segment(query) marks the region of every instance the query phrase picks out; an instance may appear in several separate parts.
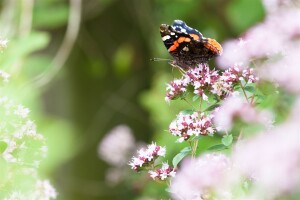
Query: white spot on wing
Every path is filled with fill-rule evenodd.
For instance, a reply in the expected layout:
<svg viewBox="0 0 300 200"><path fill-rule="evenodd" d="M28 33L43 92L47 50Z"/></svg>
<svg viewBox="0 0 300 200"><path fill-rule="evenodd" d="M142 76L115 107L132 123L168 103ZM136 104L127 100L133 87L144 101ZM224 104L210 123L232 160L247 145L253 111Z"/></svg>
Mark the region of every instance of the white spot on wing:
<svg viewBox="0 0 300 200"><path fill-rule="evenodd" d="M166 36L162 37L162 40L165 41L171 38L169 35L164 35Z"/></svg>

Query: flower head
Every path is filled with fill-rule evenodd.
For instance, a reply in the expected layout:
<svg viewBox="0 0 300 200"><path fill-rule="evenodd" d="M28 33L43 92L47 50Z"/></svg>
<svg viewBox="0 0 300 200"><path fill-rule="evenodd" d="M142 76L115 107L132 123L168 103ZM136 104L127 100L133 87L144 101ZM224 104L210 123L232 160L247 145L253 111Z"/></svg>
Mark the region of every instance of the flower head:
<svg viewBox="0 0 300 200"><path fill-rule="evenodd" d="M136 157L132 157L132 159L130 163L129 164L133 170L139 171L142 167L145 167L152 163L159 157L164 157L166 153L166 148L155 144L156 143L153 143L149 145L148 144L147 148L142 148L139 150L138 151L138 156Z"/></svg>
<svg viewBox="0 0 300 200"><path fill-rule="evenodd" d="M7 48L7 46L8 40L4 39L0 39L0 52Z"/></svg>
<svg viewBox="0 0 300 200"><path fill-rule="evenodd" d="M187 71L185 73L181 79L177 79L168 84L167 93L165 99L167 101L173 100L181 96L184 96L184 94L187 90L187 86L191 86L195 95L201 96L203 100L208 101L208 96L211 94L218 96L219 99L223 99L234 91L234 86L240 82L238 81L243 81L246 83L253 83L258 81L258 77L254 74L254 70L243 66L241 70L241 65L234 65L226 70L222 72L215 70L211 70L207 64L199 64L196 68L191 68Z"/></svg>
<svg viewBox="0 0 300 200"><path fill-rule="evenodd" d="M191 114L184 114L181 112L174 121L170 124L169 129L170 133L175 136L179 136L178 142L182 142L188 140L189 138L193 136L204 135L213 135L216 130L213 126L212 122L213 116L214 115L205 115L204 113L198 114L198 112L195 112Z"/></svg>
<svg viewBox="0 0 300 200"><path fill-rule="evenodd" d="M9 78L10 78L10 74L2 70L0 70L0 76L3 80L3 82L8 82ZM0 48L1 50L1 46Z"/></svg>
<svg viewBox="0 0 300 200"><path fill-rule="evenodd" d="M165 99L168 103L171 100L173 100L179 97L186 91L186 88L187 84L183 81L185 80L179 79L175 79L177 80L173 80L170 84L168 84L166 89L167 91Z"/></svg>
<svg viewBox="0 0 300 200"><path fill-rule="evenodd" d="M55 199L57 196L57 194L55 190L48 180L44 180L42 181L38 181L36 185L36 191L33 199L46 200Z"/></svg>
<svg viewBox="0 0 300 200"><path fill-rule="evenodd" d="M257 70L263 80L264 79L277 83L284 88L292 92L299 93L300 89L300 80L297 75L300 73L298 65L300 61L298 56L300 47L299 43L300 29L300 22L299 24L300 15L299 8L294 5L293 1L285 0L263 0L264 4L268 10L268 14L265 21L253 27L247 31L242 39L238 40L230 40L224 44L224 55L218 58L218 62L223 69L236 64L241 63L245 66L256 63ZM253 77L248 75L247 73L243 73L248 81L256 81ZM240 41L245 41L241 45Z"/></svg>
<svg viewBox="0 0 300 200"><path fill-rule="evenodd" d="M247 141L241 142L235 149L233 156L234 163L239 170L242 176L245 176L251 179L254 187L252 192L257 194L263 199L276 199L276 197L281 197L281 195L297 192L300 186L300 169L299 165L300 161L300 148L299 131L300 127L298 122L288 121L287 122L273 129L266 133L257 136Z"/></svg>
<svg viewBox="0 0 300 200"><path fill-rule="evenodd" d="M273 122L272 117L268 112L259 111L255 109L253 105L245 101L239 96L230 96L230 97L226 99L222 105L214 112L215 116L214 121L219 130L228 131L230 130L235 119L239 118L243 120L244 122L249 123L260 123L266 125L266 127L270 127L272 123Z"/></svg>
<svg viewBox="0 0 300 200"><path fill-rule="evenodd" d="M47 180L43 181L40 181L37 171L42 159L46 156L47 151L47 147L45 144L45 140L43 135L38 133L36 125L29 117L29 109L15 102L4 96L5 97L0 97L0 114L1 118L0 127L0 140L3 152L0 154L1 160L1 166L6 166L0 170L4 170L0 177L1 181L1 197L6 200L17 199L36 199L47 200L56 198L57 195L55 190ZM26 184L26 189L23 188Z"/></svg>
<svg viewBox="0 0 300 200"><path fill-rule="evenodd" d="M162 163L162 167L160 168L154 169L156 170L151 170L149 171L150 177L154 179L155 180L164 180L169 177L175 177L176 171L175 169L171 167L166 163Z"/></svg>
<svg viewBox="0 0 300 200"><path fill-rule="evenodd" d="M170 190L172 195L174 199L197 199L201 200L203 196L207 195L208 191L213 188L216 189L222 183L222 179L226 177L227 172L230 170L231 164L230 159L226 156L222 154L206 154L194 160L189 160L182 163L181 169L177 172L176 176L173 180Z"/></svg>
<svg viewBox="0 0 300 200"><path fill-rule="evenodd" d="M124 125L119 125L115 127L110 131L109 131L99 144L98 149L98 153L101 159L105 160L108 163L114 166L120 166L125 165L129 157L128 155L130 154L133 149L135 145L135 141L131 130L128 126Z"/></svg>

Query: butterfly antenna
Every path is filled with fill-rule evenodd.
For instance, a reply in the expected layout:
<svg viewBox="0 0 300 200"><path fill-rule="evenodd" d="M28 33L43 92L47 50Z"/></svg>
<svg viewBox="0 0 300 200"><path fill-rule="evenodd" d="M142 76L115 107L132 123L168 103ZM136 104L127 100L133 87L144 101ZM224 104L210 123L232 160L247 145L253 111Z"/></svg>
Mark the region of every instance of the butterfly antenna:
<svg viewBox="0 0 300 200"><path fill-rule="evenodd" d="M169 61L169 62L173 60L170 59L160 58L151 58L150 61Z"/></svg>

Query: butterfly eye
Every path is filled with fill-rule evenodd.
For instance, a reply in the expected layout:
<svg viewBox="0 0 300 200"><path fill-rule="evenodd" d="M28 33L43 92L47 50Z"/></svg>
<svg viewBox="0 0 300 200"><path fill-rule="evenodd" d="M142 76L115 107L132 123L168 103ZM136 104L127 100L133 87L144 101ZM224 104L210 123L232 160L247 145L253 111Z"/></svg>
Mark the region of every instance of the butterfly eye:
<svg viewBox="0 0 300 200"><path fill-rule="evenodd" d="M168 25L164 24L161 24L160 27L160 32L163 32L168 29Z"/></svg>

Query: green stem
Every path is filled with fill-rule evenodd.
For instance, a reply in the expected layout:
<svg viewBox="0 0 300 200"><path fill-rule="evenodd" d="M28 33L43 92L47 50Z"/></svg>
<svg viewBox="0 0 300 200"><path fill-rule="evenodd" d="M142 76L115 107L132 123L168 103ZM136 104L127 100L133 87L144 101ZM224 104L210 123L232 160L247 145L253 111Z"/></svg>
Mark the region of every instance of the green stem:
<svg viewBox="0 0 300 200"><path fill-rule="evenodd" d="M198 140L195 140L193 146L192 152L192 156L195 158L198 145Z"/></svg>
<svg viewBox="0 0 300 200"><path fill-rule="evenodd" d="M238 142L242 139L243 133L243 129L241 129L237 139L237 143Z"/></svg>
<svg viewBox="0 0 300 200"><path fill-rule="evenodd" d="M251 99L250 103L253 104L254 103L254 99L256 92L256 90L252 96L251 95Z"/></svg>
<svg viewBox="0 0 300 200"><path fill-rule="evenodd" d="M200 97L200 104L199 111L201 114L202 106L203 98Z"/></svg>
<svg viewBox="0 0 300 200"><path fill-rule="evenodd" d="M192 158L194 158L193 147L193 145L191 141L189 141L189 144L192 151L191 154Z"/></svg>
<svg viewBox="0 0 300 200"><path fill-rule="evenodd" d="M246 92L242 83L240 81L240 85L242 90L247 102L249 103L249 102Z"/></svg>

